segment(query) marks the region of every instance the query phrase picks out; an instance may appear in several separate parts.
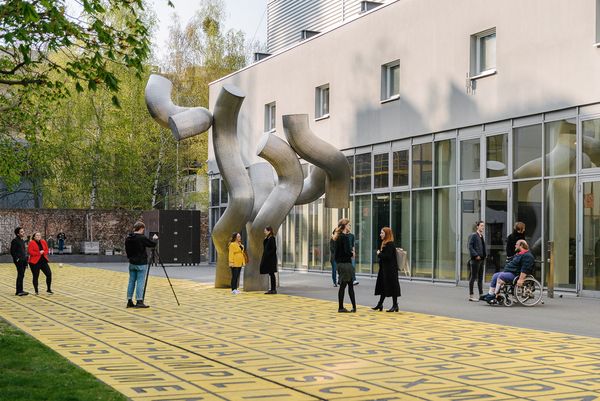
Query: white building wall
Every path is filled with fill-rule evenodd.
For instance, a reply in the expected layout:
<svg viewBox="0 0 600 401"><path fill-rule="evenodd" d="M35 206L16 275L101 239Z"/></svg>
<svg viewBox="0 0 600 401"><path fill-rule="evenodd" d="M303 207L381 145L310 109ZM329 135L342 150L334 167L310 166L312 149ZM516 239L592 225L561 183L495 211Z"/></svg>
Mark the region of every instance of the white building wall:
<svg viewBox="0 0 600 401"><path fill-rule="evenodd" d="M227 83L235 84L248 94L240 112L239 135L247 164L257 161L256 145L264 130L264 105L275 101L277 105L277 133L282 136L281 114L310 114L312 131L341 149L373 144L591 103L600 102L600 49L596 47L596 0L502 0L401 0L383 6L359 18L283 51L211 84L210 89L210 107L214 106L220 86ZM477 80L475 92L467 93L466 77L470 64L470 36L493 27L497 29L497 74ZM400 59L400 99L381 104L381 64ZM314 122L316 87L330 83L330 118ZM217 171L212 148L209 148L209 169Z"/></svg>

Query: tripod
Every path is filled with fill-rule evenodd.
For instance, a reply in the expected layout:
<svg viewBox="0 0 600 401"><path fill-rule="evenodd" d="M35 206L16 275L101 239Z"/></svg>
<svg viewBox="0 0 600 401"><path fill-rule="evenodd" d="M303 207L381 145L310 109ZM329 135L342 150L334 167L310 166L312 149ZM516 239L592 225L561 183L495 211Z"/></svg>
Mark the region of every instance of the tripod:
<svg viewBox="0 0 600 401"><path fill-rule="evenodd" d="M160 258L160 256L156 248L151 248L151 255L150 260L148 264L148 269L146 275L143 294L143 299L145 299L145 295L148 282L149 275L152 264L160 264L168 281L178 306L180 306L180 304L177 297L165 267Z"/></svg>

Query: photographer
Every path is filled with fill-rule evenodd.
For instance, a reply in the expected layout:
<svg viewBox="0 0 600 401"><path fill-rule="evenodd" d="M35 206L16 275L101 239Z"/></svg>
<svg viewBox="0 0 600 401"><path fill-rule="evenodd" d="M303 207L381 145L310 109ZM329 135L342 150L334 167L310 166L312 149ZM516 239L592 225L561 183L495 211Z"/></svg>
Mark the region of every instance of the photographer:
<svg viewBox="0 0 600 401"><path fill-rule="evenodd" d="M148 260L146 248L154 248L158 244L155 242L158 238L155 234L153 238L155 241L150 240L144 235L145 227L143 222L139 221L135 223L133 228L134 232L127 235L125 242L126 253L129 261L129 280L127 292L127 308L133 307L140 308L148 308L149 306L144 304L143 295L145 282L148 266ZM134 289L136 294L136 305L132 301Z"/></svg>

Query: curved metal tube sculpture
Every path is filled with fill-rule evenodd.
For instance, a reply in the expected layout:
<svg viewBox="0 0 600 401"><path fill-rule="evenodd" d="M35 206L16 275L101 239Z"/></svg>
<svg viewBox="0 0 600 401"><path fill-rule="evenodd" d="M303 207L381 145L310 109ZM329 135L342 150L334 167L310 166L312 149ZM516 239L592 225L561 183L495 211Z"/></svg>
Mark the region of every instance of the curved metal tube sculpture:
<svg viewBox="0 0 600 401"><path fill-rule="evenodd" d="M326 173L325 194L325 207L332 208L349 208L350 181L350 168L347 160L343 153L330 144L322 140L313 134L309 127L307 114L299 114L295 115L282 115L284 131L287 139L292 148L302 157L306 160L323 169Z"/></svg>
<svg viewBox="0 0 600 401"><path fill-rule="evenodd" d="M311 172L309 174L304 180L302 191L295 203L297 205L301 205L305 204L310 203L320 198L325 192L326 174L324 170L316 166L312 166Z"/></svg>
<svg viewBox="0 0 600 401"><path fill-rule="evenodd" d="M209 129L213 121L213 117L209 110L202 107L195 107L191 108L176 106L171 100L172 86L172 82L166 78L156 74L152 74L149 78L145 90L145 99L148 110L150 114L158 124L165 128L170 128L174 136L177 141L199 134Z"/></svg>
<svg viewBox="0 0 600 401"><path fill-rule="evenodd" d="M222 177L226 184L229 196L229 202L225 211L212 230L213 243L217 252L217 264L215 278L215 288L227 288L230 284L231 273L228 263L228 245L233 232L240 231L244 225L251 217L254 204L254 192L247 172L242 159L237 134L237 124L239 111L245 96L240 89L232 85L224 85L219 94L214 108L213 131L213 145L217 164Z"/></svg>
<svg viewBox="0 0 600 401"><path fill-rule="evenodd" d="M295 152L285 141L275 135L268 133L263 135L258 146L257 154L269 162L274 168L278 176L278 183L262 205L248 232L248 244L250 262L246 267L244 273L244 291L265 290L267 283L267 277L260 275L259 267L263 249L264 230L265 226L271 226L276 232L287 216L302 191L303 181L303 172Z"/></svg>

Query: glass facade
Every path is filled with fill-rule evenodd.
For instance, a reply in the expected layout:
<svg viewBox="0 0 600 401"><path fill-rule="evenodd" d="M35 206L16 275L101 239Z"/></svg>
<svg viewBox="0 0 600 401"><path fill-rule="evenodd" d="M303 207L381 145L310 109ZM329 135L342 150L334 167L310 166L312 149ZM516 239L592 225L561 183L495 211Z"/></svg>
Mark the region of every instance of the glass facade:
<svg viewBox="0 0 600 401"><path fill-rule="evenodd" d="M534 275L546 285L550 279L548 259L552 246L555 263L553 287L567 291L600 291L600 116L578 116L574 111L572 116L552 120L541 116L529 125L504 124L504 131L487 133L483 125L479 136L471 128L464 139L458 129L452 137L447 131L439 138L434 134L429 142L418 137L417 143L406 141L406 148L396 149L392 143L390 152L348 151L347 159L352 169L350 209L326 209L322 199L293 208L279 231L278 246L283 267L303 270L326 271L331 270L329 242L332 231L341 217L350 218L355 239L356 270L358 274L376 275L378 270L376 251L380 244L379 233L383 226L392 227L396 246L404 249L409 255L411 278L416 280L462 282L468 279L467 262L469 258L467 242L477 220L484 220L487 255L485 273L487 282L493 273L502 269L506 260L506 238L517 220L526 224L525 237L536 260ZM217 175L210 180L210 228L222 214L228 197L225 186Z"/></svg>

